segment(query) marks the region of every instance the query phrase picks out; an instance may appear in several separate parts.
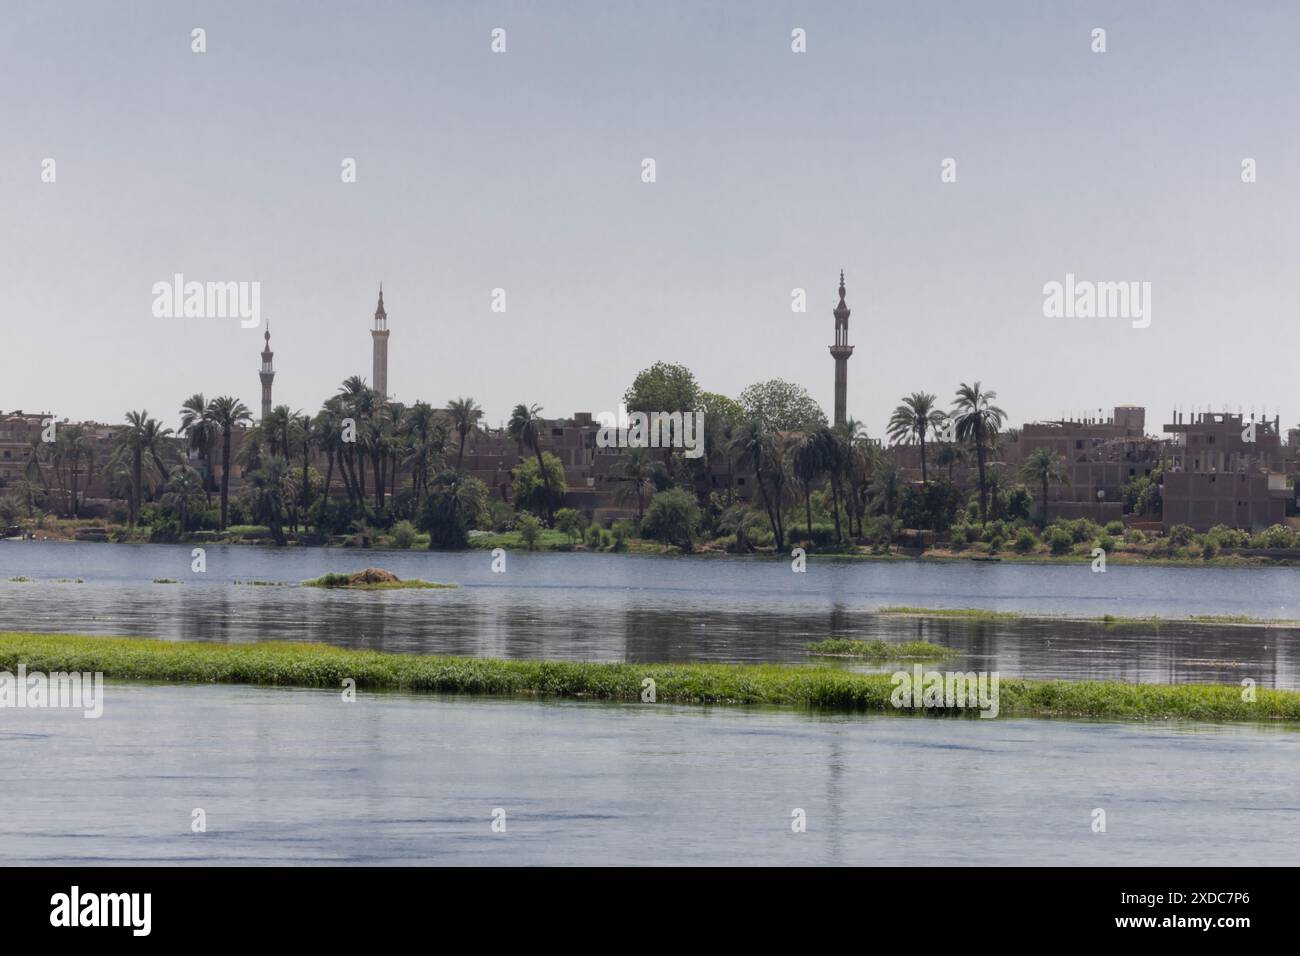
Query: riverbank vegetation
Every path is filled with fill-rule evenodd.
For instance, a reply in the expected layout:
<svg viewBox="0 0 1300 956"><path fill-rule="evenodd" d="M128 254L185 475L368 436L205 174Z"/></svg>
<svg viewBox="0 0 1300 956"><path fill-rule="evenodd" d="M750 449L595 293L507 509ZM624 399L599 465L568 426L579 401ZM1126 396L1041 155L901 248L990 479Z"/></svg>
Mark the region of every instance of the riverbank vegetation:
<svg viewBox="0 0 1300 956"><path fill-rule="evenodd" d="M1193 615L1185 617L1135 616L1102 615L1094 617L1060 614L1030 613L991 610L976 608L929 608L909 606L885 606L874 612L881 615L941 619L954 619L982 622L1016 621L1021 622L1068 622L1097 624L1106 627L1159 627L1167 624L1213 626L1274 627L1300 627L1300 619L1253 618L1246 615Z"/></svg>
<svg viewBox="0 0 1300 956"><path fill-rule="evenodd" d="M302 644L209 644L65 635L0 633L0 669L14 671L20 662L32 671L99 671L108 679L314 687L338 690L348 678L359 688L470 694L550 696L640 703L651 679L657 703L779 705L817 710L900 712L889 701L895 685L889 674L863 674L832 667L787 665L643 664L511 660L403 655ZM1166 685L1002 679L998 688L1001 716L1228 721L1300 721L1300 692L1258 689L1252 702L1239 686ZM949 713L942 708L931 708L927 715Z"/></svg>
<svg viewBox="0 0 1300 956"><path fill-rule="evenodd" d="M625 448L596 455L591 432L580 434L582 451L565 443L576 422L545 419L540 405L518 402L500 429L487 428L474 398L454 398L441 409L421 400L408 405L387 399L353 375L313 413L277 406L260 422L237 397L192 395L180 404L175 431L143 410L130 411L109 444L85 425L60 423L50 440L35 432L19 477L0 482L0 532L92 541L222 542L356 547L790 555L792 548L823 555L1052 562L1092 560L1099 548L1112 563L1249 565L1300 562L1300 534L1282 523L1251 533L1221 525L1199 534L1184 524L1162 529L1163 462L1151 459L1107 499L1123 517L1103 524L1054 515L1053 492L1069 480L1066 459L1044 446L1023 447L1021 431L1008 427L996 393L978 381L959 383L946 410L936 395L919 390L904 397L887 422L888 448L853 419L834 425L802 386L776 379L751 385L734 398L706 391L682 365L660 362L638 373L623 397L630 412L702 411L701 455L688 457L684 448Z"/></svg>
<svg viewBox="0 0 1300 956"><path fill-rule="evenodd" d="M897 643L875 640L829 639L807 644L807 650L811 656L857 658L881 661L937 660L957 654L952 649L925 641L916 641Z"/></svg>

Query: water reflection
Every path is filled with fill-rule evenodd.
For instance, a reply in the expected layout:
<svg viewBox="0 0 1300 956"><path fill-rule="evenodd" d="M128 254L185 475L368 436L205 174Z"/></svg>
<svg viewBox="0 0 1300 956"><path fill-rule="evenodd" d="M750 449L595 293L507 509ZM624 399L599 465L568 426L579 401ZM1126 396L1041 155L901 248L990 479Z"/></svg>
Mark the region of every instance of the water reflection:
<svg viewBox="0 0 1300 956"><path fill-rule="evenodd" d="M960 651L949 666L1023 676L1177 683L1255 681L1261 686L1300 688L1300 628L1148 623L1107 627L1090 621L926 619L877 613L880 605L979 606L1084 615L1278 613L1300 580L1300 570L1121 568L1104 576L1073 568L1009 565L995 569L961 564L838 562L793 576L784 562L566 554L511 555L508 575L492 575L487 555L210 548L207 575L189 575L189 549L185 547L0 542L0 630L70 631L220 642L299 640L378 650L503 657L658 662L722 661L806 663L806 643L832 636L931 641ZM328 591L295 586L328 570L353 570L378 563L403 576L461 582L460 589L372 593ZM294 586L266 587L237 583L250 580L291 582ZM1097 606L1098 587L1110 588L1110 603ZM175 577L181 584L153 584L154 577ZM53 579L76 575L84 584L60 583ZM1254 587L1243 592L1243 573Z"/></svg>

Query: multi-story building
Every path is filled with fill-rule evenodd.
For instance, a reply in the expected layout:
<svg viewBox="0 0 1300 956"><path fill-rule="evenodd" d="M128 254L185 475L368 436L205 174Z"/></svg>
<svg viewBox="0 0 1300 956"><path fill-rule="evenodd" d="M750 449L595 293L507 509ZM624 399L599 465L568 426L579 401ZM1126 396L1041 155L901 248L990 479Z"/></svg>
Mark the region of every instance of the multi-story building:
<svg viewBox="0 0 1300 956"><path fill-rule="evenodd" d="M1056 453L1065 462L1066 482L1048 486L1049 513L1062 518L1086 517L1101 523L1121 519L1123 510L1123 486L1135 477L1150 476L1160 463L1162 441L1145 435L1145 409L1139 406L1123 405L1115 407L1112 416L1027 423L1020 431L1018 440L1003 443L1006 464L1017 476L1024 461L1036 448L1045 447ZM1041 495L1041 488L1030 488L1032 494Z"/></svg>
<svg viewBox="0 0 1300 956"><path fill-rule="evenodd" d="M1256 531L1285 521L1289 501L1294 503L1294 489L1288 486L1278 418L1271 421L1226 413L1194 413L1188 422L1182 413L1175 413L1173 423L1164 426L1164 432L1172 436L1165 449L1163 489L1163 521L1166 528L1184 523L1201 532L1219 524Z"/></svg>

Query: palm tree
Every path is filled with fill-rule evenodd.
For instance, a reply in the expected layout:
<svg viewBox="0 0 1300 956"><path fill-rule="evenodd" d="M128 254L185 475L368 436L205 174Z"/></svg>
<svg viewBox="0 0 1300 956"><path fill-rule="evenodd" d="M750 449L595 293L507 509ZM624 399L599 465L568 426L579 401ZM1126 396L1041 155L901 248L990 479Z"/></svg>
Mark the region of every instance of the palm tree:
<svg viewBox="0 0 1300 956"><path fill-rule="evenodd" d="M285 491L290 482L290 469L286 459L277 455L267 457L261 467L251 472L248 477L253 492L254 512L258 520L267 525L276 543L281 545L285 543L283 527L286 497Z"/></svg>
<svg viewBox="0 0 1300 956"><path fill-rule="evenodd" d="M228 500L232 434L235 427L251 422L252 418L251 412L243 403L233 396L220 396L212 399L208 408L208 415L214 426L220 430L222 445L222 475L220 493L220 528L224 531L228 524Z"/></svg>
<svg viewBox="0 0 1300 956"><path fill-rule="evenodd" d="M797 441L794 447L792 462L794 475L803 487L806 517L806 528L809 542L813 536L811 514L811 486L827 468L826 444L819 430L803 434Z"/></svg>
<svg viewBox="0 0 1300 956"><path fill-rule="evenodd" d="M507 431L520 445L532 449L536 456L542 480L547 492L547 507L548 521L553 519L551 482L545 467L540 446L540 436L544 421L540 418L541 406L537 405L529 406L521 403L514 408L507 424Z"/></svg>
<svg viewBox="0 0 1300 956"><path fill-rule="evenodd" d="M937 430L947 418L946 414L935 407L936 396L929 393L915 392L903 399L901 404L894 410L888 425L888 435L892 441L899 442L915 436L919 443L923 485L928 483L926 452L926 434L931 427Z"/></svg>
<svg viewBox="0 0 1300 956"><path fill-rule="evenodd" d="M212 446L218 433L208 414L208 405L202 393L196 393L185 400L180 409L181 425L179 434L187 440L189 450L197 454L204 470L204 488L207 495L207 505L211 503L211 492L215 487L214 475L211 460Z"/></svg>
<svg viewBox="0 0 1300 956"><path fill-rule="evenodd" d="M627 483L616 493L616 499L621 503L636 498L638 521L644 518L644 498L647 488L653 485L654 478L663 472L663 465L651 457L647 449L639 447L624 450L611 468L611 479Z"/></svg>
<svg viewBox="0 0 1300 956"><path fill-rule="evenodd" d="M777 551L784 551L785 538L782 509L784 488L784 464L781 460L779 443L757 420L749 419L737 425L727 451L735 456L738 468L752 468L759 488L759 496L771 526ZM776 478L776 484L769 492L769 478Z"/></svg>
<svg viewBox="0 0 1300 956"><path fill-rule="evenodd" d="M475 430L478 419L482 416L482 410L471 397L453 399L448 404L448 410L451 415L453 426L459 437L459 446L457 464L457 470L462 467L464 451L467 436Z"/></svg>
<svg viewBox="0 0 1300 956"><path fill-rule="evenodd" d="M139 516L144 488L146 459L152 468L156 468L165 481L166 473L159 451L161 441L171 434L171 429L163 428L158 420L149 417L146 410L126 412L126 426L118 435L119 452L129 458L130 475L129 526L134 527Z"/></svg>
<svg viewBox="0 0 1300 956"><path fill-rule="evenodd" d="M892 519L897 512L902 491L903 479L901 471L891 457L882 456L873 469L871 483L871 508Z"/></svg>
<svg viewBox="0 0 1300 956"><path fill-rule="evenodd" d="M96 446L84 426L73 424L59 430L55 444L60 460L66 465L68 477L67 486L70 493L70 502L69 511L74 516L80 516L79 481L82 461L86 461L86 479L88 485L91 480Z"/></svg>
<svg viewBox="0 0 1300 956"><path fill-rule="evenodd" d="M1023 481L1041 483L1042 497L1040 520L1040 528L1045 528L1047 524L1048 492L1049 483L1062 484L1068 482L1068 473L1064 457L1054 452L1049 447L1041 446L1036 448L1027 456L1021 469L1020 475Z"/></svg>
<svg viewBox="0 0 1300 956"><path fill-rule="evenodd" d="M955 465L964 461L964 452L961 445L954 443L945 443L940 449L937 456L937 464L946 467L949 482L954 481L953 470Z"/></svg>
<svg viewBox="0 0 1300 956"><path fill-rule="evenodd" d="M174 470L168 483L167 489L162 498L163 503L177 511L182 533L190 530L190 520L193 512L206 504L207 496L203 481L198 472L189 466L183 466Z"/></svg>
<svg viewBox="0 0 1300 956"><path fill-rule="evenodd" d="M980 381L976 381L973 385L961 384L956 394L953 411L953 416L956 422L956 436L958 440L972 443L977 454L979 490L979 507L981 522L986 521L987 506L986 457L990 442L997 434L1005 417L1004 411L991 403L997 398L995 391L982 389Z"/></svg>
<svg viewBox="0 0 1300 956"><path fill-rule="evenodd" d="M288 406L284 405L276 405L260 423L262 429L264 433L269 452L272 456L278 454L287 458L290 453L290 431L293 415Z"/></svg>

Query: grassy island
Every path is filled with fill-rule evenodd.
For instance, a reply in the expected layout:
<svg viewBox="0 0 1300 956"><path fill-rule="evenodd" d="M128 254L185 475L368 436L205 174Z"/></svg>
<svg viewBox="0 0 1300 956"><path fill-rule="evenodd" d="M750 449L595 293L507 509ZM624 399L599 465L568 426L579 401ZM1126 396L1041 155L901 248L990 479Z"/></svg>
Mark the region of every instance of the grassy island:
<svg viewBox="0 0 1300 956"><path fill-rule="evenodd" d="M425 582L417 579L401 580L390 572L380 569L368 568L363 571L349 574L339 573L328 573L318 578L303 582L304 586L311 587L365 590L421 589L455 588L455 584Z"/></svg>
<svg viewBox="0 0 1300 956"><path fill-rule="evenodd" d="M229 645L67 635L0 633L0 670L14 671L21 661L29 671L101 671L108 679L270 685L338 689L348 677L360 688L471 694L548 696L639 702L647 679L653 680L658 703L785 705L813 710L901 712L890 701L894 684L889 674L861 674L830 667L788 665L640 664L510 660L406 655L342 649L319 645L276 643ZM1127 719L1171 719L1300 723L1300 692L1258 689L1256 702L1244 701L1241 686L1167 685L1004 679L999 683L1000 714L1009 716ZM978 711L934 708L927 714L962 713L972 717Z"/></svg>
<svg viewBox="0 0 1300 956"><path fill-rule="evenodd" d="M900 643L891 643L881 640L829 639L808 644L807 649L812 656L857 658L884 661L938 660L956 654L952 649L925 641L915 641Z"/></svg>

